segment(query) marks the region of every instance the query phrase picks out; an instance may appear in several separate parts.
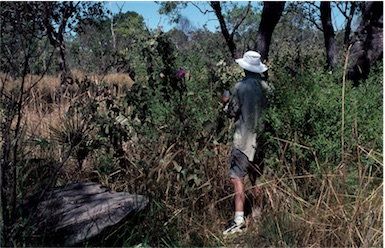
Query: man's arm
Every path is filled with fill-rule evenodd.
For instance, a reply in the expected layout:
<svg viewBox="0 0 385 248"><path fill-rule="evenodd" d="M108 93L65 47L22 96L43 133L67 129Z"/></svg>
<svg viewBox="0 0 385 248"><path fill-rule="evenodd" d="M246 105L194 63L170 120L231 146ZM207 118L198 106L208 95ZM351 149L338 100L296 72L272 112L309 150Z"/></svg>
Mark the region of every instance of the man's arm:
<svg viewBox="0 0 385 248"><path fill-rule="evenodd" d="M223 110L229 118L230 117L237 117L240 113L241 112L239 99L237 90L238 89L234 88L230 96L226 96L225 91L222 97L222 100L225 104L225 106Z"/></svg>

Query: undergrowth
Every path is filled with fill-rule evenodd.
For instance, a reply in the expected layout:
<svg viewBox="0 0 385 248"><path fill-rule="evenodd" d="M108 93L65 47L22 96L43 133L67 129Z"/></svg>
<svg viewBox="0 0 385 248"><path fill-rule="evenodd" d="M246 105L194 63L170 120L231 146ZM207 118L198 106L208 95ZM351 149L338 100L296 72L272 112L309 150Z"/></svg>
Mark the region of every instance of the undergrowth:
<svg viewBox="0 0 385 248"><path fill-rule="evenodd" d="M382 64L378 65L360 87L353 87L349 81L342 99L342 72L328 73L321 70L304 70L295 75L290 75L281 67L271 67L269 82L276 88L269 101L270 107L267 113L265 172L262 183L265 192L263 215L258 221L249 220L249 230L241 236L226 239L220 234L233 214L233 195L227 172L228 156L231 146L232 122L222 117L220 98L221 89L235 83L241 76L239 70L222 62L217 64L218 69L215 75L208 71L196 70L193 63L184 65L185 75L179 78L176 73L180 70L177 57L161 35L144 43L144 54L154 59L140 66L144 77L128 87L116 87L106 80L102 81L85 78L78 81L81 87L63 96L59 102L44 88L35 88L43 97L29 98L24 110L28 128L22 138L24 159L17 165L22 174L18 188L18 197L23 198L33 193L37 186L29 183L41 183L53 173L48 160L58 159L69 147L74 149L56 180L56 185L80 181L97 181L113 190L145 195L152 200L147 209L131 219L123 222L84 244L88 246L227 246L238 245L246 247L265 246L381 246L383 237L382 224L382 160ZM19 245L31 246L29 234L25 231L16 235ZM43 125L42 129L30 128ZM248 182L248 194L252 191ZM37 158L41 162L32 164ZM166 50L170 56L163 56Z"/></svg>

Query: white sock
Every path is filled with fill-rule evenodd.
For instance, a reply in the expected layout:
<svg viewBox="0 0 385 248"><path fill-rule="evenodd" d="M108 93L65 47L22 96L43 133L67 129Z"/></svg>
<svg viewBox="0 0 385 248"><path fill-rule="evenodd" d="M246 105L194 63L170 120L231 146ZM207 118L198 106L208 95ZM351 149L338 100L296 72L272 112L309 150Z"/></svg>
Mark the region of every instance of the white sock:
<svg viewBox="0 0 385 248"><path fill-rule="evenodd" d="M244 219L244 211L235 211L235 215L234 220L236 224L240 224L243 223Z"/></svg>

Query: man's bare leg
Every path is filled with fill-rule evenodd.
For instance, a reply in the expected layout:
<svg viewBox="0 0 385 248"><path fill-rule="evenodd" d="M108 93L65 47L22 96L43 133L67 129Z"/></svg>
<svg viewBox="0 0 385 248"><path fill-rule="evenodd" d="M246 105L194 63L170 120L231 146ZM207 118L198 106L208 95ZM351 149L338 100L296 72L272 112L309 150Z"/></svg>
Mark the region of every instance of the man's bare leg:
<svg viewBox="0 0 385 248"><path fill-rule="evenodd" d="M234 195L235 209L235 215L234 220L236 223L240 223L243 222L244 218L244 210L245 200L244 183L244 179L242 178L240 179L232 178L231 181L233 185L234 189L235 197Z"/></svg>

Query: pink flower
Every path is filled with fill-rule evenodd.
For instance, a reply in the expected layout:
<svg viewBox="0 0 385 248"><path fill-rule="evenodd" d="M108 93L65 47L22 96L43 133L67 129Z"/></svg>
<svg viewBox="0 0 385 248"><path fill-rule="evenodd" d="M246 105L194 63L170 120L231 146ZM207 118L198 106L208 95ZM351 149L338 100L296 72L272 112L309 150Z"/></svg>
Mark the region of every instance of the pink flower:
<svg viewBox="0 0 385 248"><path fill-rule="evenodd" d="M184 71L184 70L180 68L180 69L176 74L179 79L181 79L185 77L186 73L186 71Z"/></svg>

